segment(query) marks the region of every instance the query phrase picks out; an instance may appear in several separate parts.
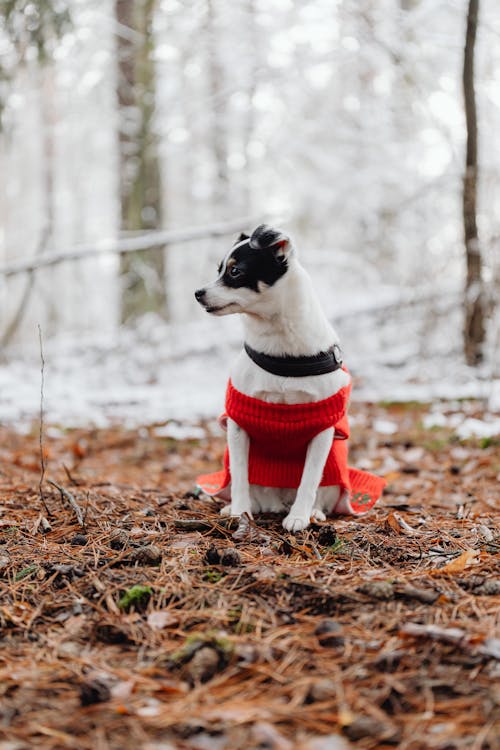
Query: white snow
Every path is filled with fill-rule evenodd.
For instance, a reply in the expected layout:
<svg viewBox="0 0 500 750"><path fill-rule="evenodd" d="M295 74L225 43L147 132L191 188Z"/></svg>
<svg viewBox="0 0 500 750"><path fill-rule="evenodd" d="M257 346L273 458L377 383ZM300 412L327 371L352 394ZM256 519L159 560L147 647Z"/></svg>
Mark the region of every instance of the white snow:
<svg viewBox="0 0 500 750"><path fill-rule="evenodd" d="M389 435L393 434L397 432L398 428L397 424L391 421L379 418L374 420L373 425L374 430L379 433Z"/></svg>
<svg viewBox="0 0 500 750"><path fill-rule="evenodd" d="M89 426L103 427L119 422L126 426L155 425L159 434L176 438L200 436L198 421L213 418L222 411L229 368L241 345L241 327L237 316L211 318L201 311L193 323L168 325L153 316L143 318L134 329L119 329L116 334L104 333L99 336L57 338L44 342L45 373L44 406L46 424L62 427ZM442 335L434 344L429 340L425 354L419 354L419 340L408 321L383 321L376 324L371 314L363 315L357 312L352 318L346 316L338 323L346 360L354 379L353 399L373 401L431 401L437 403L424 419L424 427L451 427L460 438L473 435L488 437L499 433L500 418L486 415L481 421L467 414L467 404L456 400L452 408L442 409L441 400L460 399L487 399L497 386L486 366L476 372L461 363L458 343L449 335L444 348ZM19 353L0 366L0 424L11 424L22 431L39 417L41 376L39 356ZM374 426L376 431L389 435L396 431L396 425L388 419L377 419Z"/></svg>
<svg viewBox="0 0 500 750"><path fill-rule="evenodd" d="M500 435L500 418L494 418L490 416L482 420L475 418L467 418L459 425L456 431L457 434L462 440L470 437L491 438Z"/></svg>

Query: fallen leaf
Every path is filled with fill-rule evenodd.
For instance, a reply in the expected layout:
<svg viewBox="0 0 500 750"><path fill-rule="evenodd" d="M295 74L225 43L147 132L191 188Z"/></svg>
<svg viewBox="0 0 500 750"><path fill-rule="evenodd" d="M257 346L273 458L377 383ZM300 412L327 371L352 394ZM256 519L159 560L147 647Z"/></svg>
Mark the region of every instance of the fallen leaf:
<svg viewBox="0 0 500 750"><path fill-rule="evenodd" d="M158 611L154 611L149 613L147 618L147 622L150 627L155 630L160 630L164 628L169 625L177 624L179 620L178 616L174 615L171 611L167 610L162 610Z"/></svg>
<svg viewBox="0 0 500 750"><path fill-rule="evenodd" d="M479 550L468 549L461 553L459 557L451 561L440 568L430 571L433 574L441 574L443 573L452 575L463 572L465 568L478 563Z"/></svg>
<svg viewBox="0 0 500 750"><path fill-rule="evenodd" d="M401 534L402 529L395 516L394 513L390 512L386 520L386 525L396 533Z"/></svg>

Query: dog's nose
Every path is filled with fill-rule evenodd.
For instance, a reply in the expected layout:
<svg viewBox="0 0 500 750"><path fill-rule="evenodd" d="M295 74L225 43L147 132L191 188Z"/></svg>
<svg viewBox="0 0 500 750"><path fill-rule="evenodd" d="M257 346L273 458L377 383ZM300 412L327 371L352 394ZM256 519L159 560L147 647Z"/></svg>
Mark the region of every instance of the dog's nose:
<svg viewBox="0 0 500 750"><path fill-rule="evenodd" d="M206 290L204 289L199 289L195 291L195 297L197 301L201 302L206 293Z"/></svg>

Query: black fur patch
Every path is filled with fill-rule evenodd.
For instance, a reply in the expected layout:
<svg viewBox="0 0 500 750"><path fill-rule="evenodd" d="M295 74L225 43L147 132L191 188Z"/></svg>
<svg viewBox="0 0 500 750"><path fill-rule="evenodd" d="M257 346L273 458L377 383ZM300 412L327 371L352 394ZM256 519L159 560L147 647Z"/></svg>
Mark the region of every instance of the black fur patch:
<svg viewBox="0 0 500 750"><path fill-rule="evenodd" d="M256 292L259 292L259 282L263 282L268 286L272 286L286 273L288 265L286 259L276 254L271 248L268 250L252 247L249 241L234 250L229 257L224 274L222 278L224 285L231 288L249 288Z"/></svg>
<svg viewBox="0 0 500 750"><path fill-rule="evenodd" d="M278 242L279 238L282 236L280 232L267 225L263 224L255 229L250 240L251 246L257 248L265 248L270 247Z"/></svg>

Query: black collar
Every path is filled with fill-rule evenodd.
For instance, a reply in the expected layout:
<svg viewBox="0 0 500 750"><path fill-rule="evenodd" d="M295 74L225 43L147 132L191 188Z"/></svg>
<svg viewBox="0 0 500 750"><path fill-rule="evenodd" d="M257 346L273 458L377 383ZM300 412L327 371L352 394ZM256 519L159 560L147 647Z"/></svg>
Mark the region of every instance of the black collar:
<svg viewBox="0 0 500 750"><path fill-rule="evenodd" d="M246 352L253 362L266 371L279 376L288 377L302 377L325 374L335 371L342 367L342 354L340 348L336 343L325 352L321 352L316 355L310 356L272 356L256 351L245 342L244 347Z"/></svg>

